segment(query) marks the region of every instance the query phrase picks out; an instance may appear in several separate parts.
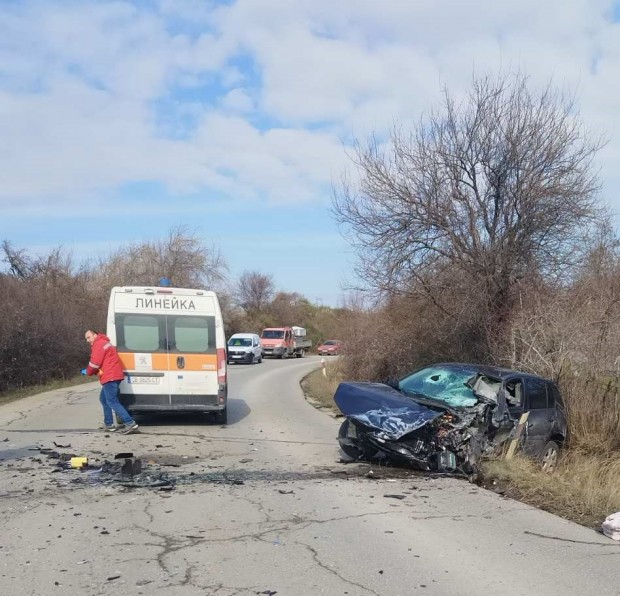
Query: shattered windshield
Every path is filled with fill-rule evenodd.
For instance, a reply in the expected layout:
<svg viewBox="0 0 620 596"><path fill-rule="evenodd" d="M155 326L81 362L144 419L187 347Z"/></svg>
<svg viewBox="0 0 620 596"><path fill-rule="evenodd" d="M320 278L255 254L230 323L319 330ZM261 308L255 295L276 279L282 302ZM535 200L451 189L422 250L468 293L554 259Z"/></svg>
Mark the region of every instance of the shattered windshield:
<svg viewBox="0 0 620 596"><path fill-rule="evenodd" d="M422 369L403 379L399 383L399 389L407 394L418 394L442 402L451 407L470 407L475 405L481 398L496 401L501 382L480 373L475 367L465 366L433 366Z"/></svg>

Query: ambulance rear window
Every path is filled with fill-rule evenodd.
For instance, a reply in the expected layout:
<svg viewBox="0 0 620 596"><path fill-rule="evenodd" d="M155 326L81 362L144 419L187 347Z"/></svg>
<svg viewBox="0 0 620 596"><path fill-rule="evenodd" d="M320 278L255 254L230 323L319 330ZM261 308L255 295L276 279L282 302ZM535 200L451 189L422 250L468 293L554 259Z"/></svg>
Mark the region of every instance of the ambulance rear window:
<svg viewBox="0 0 620 596"><path fill-rule="evenodd" d="M206 352L211 347L210 343L214 345L214 338L210 338L209 317L177 317L174 321L174 332L176 343L176 349L181 352Z"/></svg>
<svg viewBox="0 0 620 596"><path fill-rule="evenodd" d="M153 315L117 313L115 318L117 337L117 347L119 351L135 352L184 353L216 353L215 316Z"/></svg>
<svg viewBox="0 0 620 596"><path fill-rule="evenodd" d="M124 343L126 348L131 351L142 352L151 352L156 351L159 347L159 326L157 317L140 315L127 315L124 319Z"/></svg>

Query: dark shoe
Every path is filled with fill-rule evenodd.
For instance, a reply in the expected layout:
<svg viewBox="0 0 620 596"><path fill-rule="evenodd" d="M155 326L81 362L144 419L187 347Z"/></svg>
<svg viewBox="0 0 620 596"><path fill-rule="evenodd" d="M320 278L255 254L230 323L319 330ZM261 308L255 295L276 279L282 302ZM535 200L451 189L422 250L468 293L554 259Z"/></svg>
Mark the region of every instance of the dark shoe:
<svg viewBox="0 0 620 596"><path fill-rule="evenodd" d="M139 426L135 421L130 424L126 425L118 431L119 433L124 434L129 434L137 431L139 427Z"/></svg>

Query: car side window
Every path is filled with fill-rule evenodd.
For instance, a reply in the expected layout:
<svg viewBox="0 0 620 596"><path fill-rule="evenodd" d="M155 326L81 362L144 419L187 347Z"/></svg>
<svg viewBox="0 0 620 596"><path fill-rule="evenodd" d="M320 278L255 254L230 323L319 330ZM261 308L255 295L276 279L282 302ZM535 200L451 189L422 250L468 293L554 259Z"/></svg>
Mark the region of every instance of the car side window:
<svg viewBox="0 0 620 596"><path fill-rule="evenodd" d="M557 389L555 385L551 382L547 382L547 408L556 408L556 401Z"/></svg>
<svg viewBox="0 0 620 596"><path fill-rule="evenodd" d="M506 392L506 399L508 403L509 408L523 408L523 387L522 383L520 379L512 379L507 381L505 386Z"/></svg>
<svg viewBox="0 0 620 596"><path fill-rule="evenodd" d="M547 409L547 389L546 384L542 379L527 378L526 383L527 393L529 409L532 410L543 409Z"/></svg>
<svg viewBox="0 0 620 596"><path fill-rule="evenodd" d="M560 395L560 391L558 387L555 383L551 384L552 391L549 395L553 394L553 399L556 408L563 408L564 404L562 400L562 396Z"/></svg>

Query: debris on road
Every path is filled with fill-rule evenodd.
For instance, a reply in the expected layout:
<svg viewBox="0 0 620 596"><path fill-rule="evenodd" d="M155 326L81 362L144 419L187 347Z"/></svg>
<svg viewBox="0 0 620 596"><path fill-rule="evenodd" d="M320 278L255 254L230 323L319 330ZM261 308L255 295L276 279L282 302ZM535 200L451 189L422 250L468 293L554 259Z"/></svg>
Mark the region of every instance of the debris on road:
<svg viewBox="0 0 620 596"><path fill-rule="evenodd" d="M87 457L83 457L79 456L81 457L72 457L70 460L70 464L71 468L73 468L80 469L88 466L88 459Z"/></svg>

